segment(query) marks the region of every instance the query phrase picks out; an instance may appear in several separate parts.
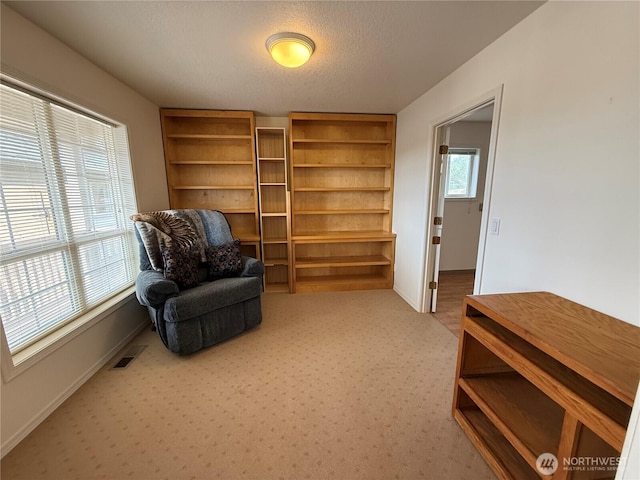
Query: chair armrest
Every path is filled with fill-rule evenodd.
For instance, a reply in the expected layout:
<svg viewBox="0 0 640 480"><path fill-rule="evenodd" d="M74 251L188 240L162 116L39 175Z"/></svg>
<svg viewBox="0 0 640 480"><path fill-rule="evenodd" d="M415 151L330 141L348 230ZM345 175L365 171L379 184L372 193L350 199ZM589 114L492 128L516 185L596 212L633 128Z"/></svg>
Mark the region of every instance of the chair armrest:
<svg viewBox="0 0 640 480"><path fill-rule="evenodd" d="M261 278L264 274L264 265L261 261L251 257L242 256L243 266L243 270L240 275L242 277L254 277Z"/></svg>
<svg viewBox="0 0 640 480"><path fill-rule="evenodd" d="M152 270L140 271L136 280L136 295L138 300L141 305L154 307L163 304L169 298L178 294L179 289L176 283L165 278L162 273Z"/></svg>

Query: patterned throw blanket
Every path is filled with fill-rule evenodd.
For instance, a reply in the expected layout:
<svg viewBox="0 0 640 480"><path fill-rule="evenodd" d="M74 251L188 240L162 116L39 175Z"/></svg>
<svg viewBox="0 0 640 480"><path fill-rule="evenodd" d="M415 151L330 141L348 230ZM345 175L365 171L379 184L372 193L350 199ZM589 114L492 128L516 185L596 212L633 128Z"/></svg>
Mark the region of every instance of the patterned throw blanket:
<svg viewBox="0 0 640 480"><path fill-rule="evenodd" d="M133 221L142 241L153 270L163 271L163 264L162 249L175 249L186 253L195 251L200 258L201 262L207 262L206 247L221 245L234 240L228 223L222 212L211 210L183 209L138 213L129 217Z"/></svg>

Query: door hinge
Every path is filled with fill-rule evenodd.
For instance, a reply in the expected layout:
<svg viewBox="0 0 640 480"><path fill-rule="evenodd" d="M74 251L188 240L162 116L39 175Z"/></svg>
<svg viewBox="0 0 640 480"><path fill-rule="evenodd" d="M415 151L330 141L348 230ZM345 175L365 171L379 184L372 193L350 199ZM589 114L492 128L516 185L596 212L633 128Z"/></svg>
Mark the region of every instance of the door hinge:
<svg viewBox="0 0 640 480"><path fill-rule="evenodd" d="M436 236L432 237L432 244L437 245L439 245L441 242L441 237L439 236Z"/></svg>
<svg viewBox="0 0 640 480"><path fill-rule="evenodd" d="M433 281L429 282L429 289L433 290L437 289L438 285L437 282Z"/></svg>
<svg viewBox="0 0 640 480"><path fill-rule="evenodd" d="M447 145L440 145L439 148L439 154L448 154L449 146Z"/></svg>
<svg viewBox="0 0 640 480"><path fill-rule="evenodd" d="M434 225L442 225L443 223L443 217L436 216L435 218L434 216Z"/></svg>

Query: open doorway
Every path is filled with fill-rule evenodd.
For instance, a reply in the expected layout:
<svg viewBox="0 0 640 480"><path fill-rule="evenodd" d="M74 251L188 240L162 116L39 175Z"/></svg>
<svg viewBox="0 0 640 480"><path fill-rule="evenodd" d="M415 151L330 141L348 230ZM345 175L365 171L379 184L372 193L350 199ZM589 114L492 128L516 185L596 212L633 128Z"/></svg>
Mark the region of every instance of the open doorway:
<svg viewBox="0 0 640 480"><path fill-rule="evenodd" d="M437 125L435 131L436 139L430 208L430 222L427 249L427 263L425 273L424 303L425 311L430 312L453 333L457 335L460 323L462 302L465 295L480 293L484 260L484 251L488 222L488 209L491 193L500 93L498 90L494 95Z"/></svg>
<svg viewBox="0 0 640 480"><path fill-rule="evenodd" d="M432 311L437 319L451 331L457 334L460 322L460 306L464 297L473 293L483 207L483 203L493 111L492 103L447 126L448 132L448 150L443 167L444 182L443 208L437 295L432 301Z"/></svg>

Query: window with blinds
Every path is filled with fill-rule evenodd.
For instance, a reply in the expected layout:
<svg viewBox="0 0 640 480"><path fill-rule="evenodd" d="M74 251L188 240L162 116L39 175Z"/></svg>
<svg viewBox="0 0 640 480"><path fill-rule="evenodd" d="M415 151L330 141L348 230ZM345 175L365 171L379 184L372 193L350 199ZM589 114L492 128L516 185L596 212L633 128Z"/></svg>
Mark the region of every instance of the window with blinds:
<svg viewBox="0 0 640 480"><path fill-rule="evenodd" d="M13 355L133 284L136 272L136 242L129 217L136 209L126 130L124 126L114 126L38 96L3 83L0 87L0 315L9 349Z"/></svg>

